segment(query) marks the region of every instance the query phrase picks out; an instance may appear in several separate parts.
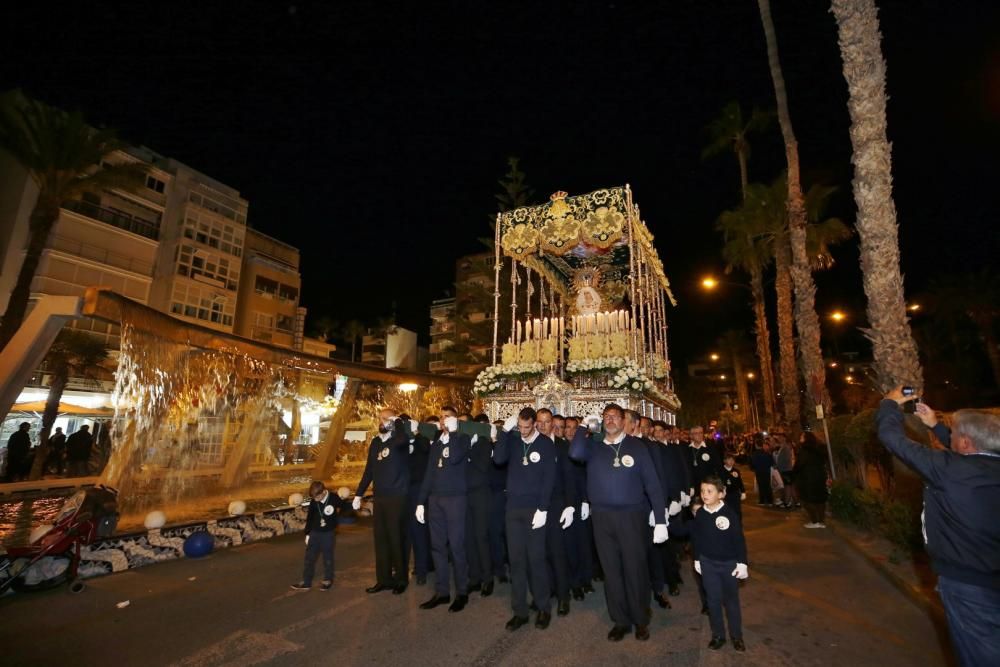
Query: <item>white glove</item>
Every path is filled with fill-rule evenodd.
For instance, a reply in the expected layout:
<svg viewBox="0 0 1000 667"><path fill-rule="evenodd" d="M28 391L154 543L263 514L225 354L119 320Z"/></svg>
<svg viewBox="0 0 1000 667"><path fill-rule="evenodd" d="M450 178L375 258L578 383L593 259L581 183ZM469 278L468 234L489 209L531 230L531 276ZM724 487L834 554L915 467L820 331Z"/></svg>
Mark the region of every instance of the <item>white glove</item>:
<svg viewBox="0 0 1000 667"><path fill-rule="evenodd" d="M536 510L533 516L532 523L532 529L538 529L544 527L546 523L547 512L539 510Z"/></svg>
<svg viewBox="0 0 1000 667"><path fill-rule="evenodd" d="M581 507L580 520L584 521L588 519L590 515L590 505L586 502L582 502Z"/></svg>
<svg viewBox="0 0 1000 667"><path fill-rule="evenodd" d="M654 527L656 524L655 525L655 520L654 511L651 510L649 516L648 522L650 527Z"/></svg>
<svg viewBox="0 0 1000 667"><path fill-rule="evenodd" d="M496 441L498 433L497 432L497 428L495 424L494 423L491 427L490 436L491 434L491 440Z"/></svg>
<svg viewBox="0 0 1000 667"><path fill-rule="evenodd" d="M352 502L352 506L353 510L358 511L361 507L362 502L362 498L356 495Z"/></svg>
<svg viewBox="0 0 1000 667"><path fill-rule="evenodd" d="M473 446L477 443L478 439L478 434L473 434L472 439L471 437L470 445L474 445Z"/></svg>
<svg viewBox="0 0 1000 667"><path fill-rule="evenodd" d="M586 426L590 431L595 433L600 431L602 424L602 420L599 416L595 415L590 415L584 418L584 422Z"/></svg>
<svg viewBox="0 0 1000 667"><path fill-rule="evenodd" d="M418 505L415 510L415 516L419 523L424 524L425 522L424 509L424 505Z"/></svg>
<svg viewBox="0 0 1000 667"><path fill-rule="evenodd" d="M668 539L668 528L666 524L658 524L654 526L653 541L654 544L660 544L666 542Z"/></svg>
<svg viewBox="0 0 1000 667"><path fill-rule="evenodd" d="M410 429L413 436L417 435L419 431L419 423L415 420L411 419L409 423L410 423Z"/></svg>
<svg viewBox="0 0 1000 667"><path fill-rule="evenodd" d="M742 493L741 494L740 499L741 501L745 501L746 499L746 493L744 492Z"/></svg>
<svg viewBox="0 0 1000 667"><path fill-rule="evenodd" d="M451 416L445 418L443 424L445 428L448 432L456 432L458 428L458 421L457 417Z"/></svg>
<svg viewBox="0 0 1000 667"><path fill-rule="evenodd" d="M506 419L503 425L503 431L509 432L515 429L518 425L518 418L515 414Z"/></svg>
<svg viewBox="0 0 1000 667"><path fill-rule="evenodd" d="M682 506L678 501L671 501L668 510L668 516L674 516L681 512Z"/></svg>
<svg viewBox="0 0 1000 667"><path fill-rule="evenodd" d="M305 544L308 545L309 543L309 535L306 535L305 538Z"/></svg>
<svg viewBox="0 0 1000 667"><path fill-rule="evenodd" d="M560 524L564 530L572 524L575 511L574 507L570 506L565 508L562 513L559 520Z"/></svg>
<svg viewBox="0 0 1000 667"><path fill-rule="evenodd" d="M694 562L694 568L696 572L700 575L702 572L701 573L701 568L700 561L696 560Z"/></svg>
<svg viewBox="0 0 1000 667"><path fill-rule="evenodd" d="M690 496L685 492L681 492L681 507L688 507L690 503Z"/></svg>
<svg viewBox="0 0 1000 667"><path fill-rule="evenodd" d="M748 570L748 566L742 563L738 563L735 569L731 574L738 579L747 579L749 575Z"/></svg>

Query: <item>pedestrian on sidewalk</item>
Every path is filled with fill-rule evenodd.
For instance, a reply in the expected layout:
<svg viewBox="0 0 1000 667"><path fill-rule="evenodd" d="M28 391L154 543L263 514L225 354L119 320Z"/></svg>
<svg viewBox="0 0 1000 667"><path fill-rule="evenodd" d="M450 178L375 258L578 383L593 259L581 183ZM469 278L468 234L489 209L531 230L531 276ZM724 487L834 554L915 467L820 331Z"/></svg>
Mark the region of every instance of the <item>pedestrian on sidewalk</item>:
<svg viewBox="0 0 1000 667"><path fill-rule="evenodd" d="M827 481L829 477L826 453L815 435L810 432L803 432L800 437L801 446L797 457L793 475L799 496L806 509L809 519L804 527L813 529L825 528L825 511L828 493Z"/></svg>
<svg viewBox="0 0 1000 667"><path fill-rule="evenodd" d="M954 413L952 432L937 422L934 411L923 402L916 405L915 414L949 450L932 449L908 439L905 434L901 405L918 399L913 395L904 396L902 387L896 387L884 397L876 417L879 438L883 445L924 479L923 537L938 578L938 590L944 606L952 640L961 664L967 666L1000 665L1000 522L996 521L1000 513L1000 416L977 410L960 410Z"/></svg>
<svg viewBox="0 0 1000 667"><path fill-rule="evenodd" d="M708 649L719 650L725 643L727 621L734 649L738 651L746 651L742 630L742 623L737 580L748 578L747 549L740 518L730 505L724 502L727 495L725 485L721 478L713 475L705 478L700 485L701 507L694 512L694 518L689 522L674 526L675 534L688 534L691 538L695 570L700 576L703 584L712 633Z"/></svg>
<svg viewBox="0 0 1000 667"><path fill-rule="evenodd" d="M777 440L779 447L775 453L775 466L780 476L783 490L783 499L775 503L778 507L783 506L789 510L801 503L795 491L794 477L795 457L796 451L785 435L777 435Z"/></svg>
<svg viewBox="0 0 1000 667"><path fill-rule="evenodd" d="M763 443L757 442L750 458L750 464L755 476L758 499L758 504L764 506L772 506L774 501L771 484L771 472L774 467L774 460L770 452L770 447L765 440Z"/></svg>
<svg viewBox="0 0 1000 667"><path fill-rule="evenodd" d="M304 562L303 579L290 587L297 591L308 591L311 587L317 558L322 555L324 567L324 578L321 583L321 591L328 591L332 586L334 578L334 560L335 530L338 513L351 507L350 503L329 491L321 481L312 481L309 490L310 499L305 528L305 542L306 546Z"/></svg>

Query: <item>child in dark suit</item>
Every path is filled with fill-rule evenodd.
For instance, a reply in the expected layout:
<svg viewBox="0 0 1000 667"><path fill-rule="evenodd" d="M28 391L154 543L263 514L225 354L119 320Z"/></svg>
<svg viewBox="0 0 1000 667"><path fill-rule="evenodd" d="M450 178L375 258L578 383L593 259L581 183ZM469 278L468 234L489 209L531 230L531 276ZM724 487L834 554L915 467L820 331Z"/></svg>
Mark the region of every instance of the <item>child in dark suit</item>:
<svg viewBox="0 0 1000 667"><path fill-rule="evenodd" d="M305 591L310 589L317 558L322 554L324 565L324 578L321 583L321 591L328 591L332 586L334 574L333 557L335 542L335 529L339 512L350 509L352 504L327 490L322 481L312 481L309 490L310 501L305 528L305 541L306 547L303 577L301 582L291 586L292 590Z"/></svg>

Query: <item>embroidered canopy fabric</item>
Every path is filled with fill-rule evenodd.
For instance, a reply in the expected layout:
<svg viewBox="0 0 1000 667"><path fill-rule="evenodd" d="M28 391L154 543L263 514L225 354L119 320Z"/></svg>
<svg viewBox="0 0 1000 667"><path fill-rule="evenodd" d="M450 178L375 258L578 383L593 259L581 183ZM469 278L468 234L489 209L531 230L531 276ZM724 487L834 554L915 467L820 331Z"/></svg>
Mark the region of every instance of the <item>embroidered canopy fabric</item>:
<svg viewBox="0 0 1000 667"><path fill-rule="evenodd" d="M574 277L581 268L592 267L600 271L603 292L613 301L620 302L626 293L630 267L629 229L632 233L632 247L636 262L644 262L656 277L672 303L674 299L661 262L655 250L653 236L639 217L638 209L631 201L631 191L625 186L597 190L587 194L571 197L562 192L554 194L548 203L536 206L518 208L500 215L500 245L504 253L540 273L565 296L571 292Z"/></svg>

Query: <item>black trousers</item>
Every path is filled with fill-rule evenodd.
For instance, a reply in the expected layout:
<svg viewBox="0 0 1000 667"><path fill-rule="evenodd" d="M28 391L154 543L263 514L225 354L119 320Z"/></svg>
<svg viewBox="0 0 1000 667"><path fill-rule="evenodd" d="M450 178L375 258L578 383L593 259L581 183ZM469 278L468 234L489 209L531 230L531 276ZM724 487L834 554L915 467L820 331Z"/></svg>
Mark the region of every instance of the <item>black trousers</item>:
<svg viewBox="0 0 1000 667"><path fill-rule="evenodd" d="M302 580L305 586L311 586L317 559L322 554L324 568L324 581L332 581L334 577L334 567L333 554L335 543L335 531L320 531L311 532L305 552L304 568Z"/></svg>
<svg viewBox="0 0 1000 667"><path fill-rule="evenodd" d="M700 564L713 637L726 637L726 621L728 621L730 638L742 639L742 625L739 598L738 580L731 574L736 566L736 561L717 561L701 558ZM723 608L725 612L725 621L723 617Z"/></svg>
<svg viewBox="0 0 1000 667"><path fill-rule="evenodd" d="M577 518L567 531L567 549L569 558L571 587L582 587L591 583L594 575L594 559L593 522L590 517L584 521L579 519L580 514L578 505L576 516Z"/></svg>
<svg viewBox="0 0 1000 667"><path fill-rule="evenodd" d="M502 490L491 490L491 498L488 536L490 545L491 559L494 576L499 577L507 576L506 564L507 559L506 534L506 492Z"/></svg>
<svg viewBox="0 0 1000 667"><path fill-rule="evenodd" d="M666 583L670 586L676 586L681 583L680 568L680 556L683 546L680 540L671 536L664 545L663 559L665 576ZM679 514L675 520L680 521Z"/></svg>
<svg viewBox="0 0 1000 667"><path fill-rule="evenodd" d="M560 503L552 503L545 528L548 571L551 586L554 586L555 595L559 601L568 601L570 588L570 571L568 560L567 530L563 529L559 522L557 512L561 515Z"/></svg>
<svg viewBox="0 0 1000 667"><path fill-rule="evenodd" d="M405 534L404 547L404 571L409 571L411 547L413 553L415 574L419 577L426 577L431 567L430 544L429 528L427 524L417 521L415 514L420 489L420 485L411 485L407 496L406 517L407 530Z"/></svg>
<svg viewBox="0 0 1000 667"><path fill-rule="evenodd" d="M771 479L770 472L755 472L756 483L758 498L758 503L768 505L773 504L773 492L771 484Z"/></svg>
<svg viewBox="0 0 1000 667"><path fill-rule="evenodd" d="M546 532L544 528L532 529L531 524L536 509L507 508L506 524L511 576L511 602L514 615L525 618L530 614L527 599L530 575L530 586L533 600L540 612L551 613L551 592L546 560Z"/></svg>
<svg viewBox="0 0 1000 667"><path fill-rule="evenodd" d="M386 586L404 585L408 580L403 548L406 529L405 516L406 496L382 496L376 495L374 499L373 516L377 583Z"/></svg>
<svg viewBox="0 0 1000 667"><path fill-rule="evenodd" d="M488 486L469 490L467 494L466 529L466 552L469 565L469 578L472 583L481 583L493 578L493 570L489 537L490 519L491 491Z"/></svg>
<svg viewBox="0 0 1000 667"><path fill-rule="evenodd" d="M650 576L650 586L653 594L663 594L666 578L667 543L655 544L652 541L652 529L649 529L649 541L647 549L647 554Z"/></svg>
<svg viewBox="0 0 1000 667"><path fill-rule="evenodd" d="M644 511L595 511L592 516L595 541L605 580L605 592L609 613L615 625L627 627L634 625L649 625L649 592L650 588L646 541L649 534L648 513Z"/></svg>
<svg viewBox="0 0 1000 667"><path fill-rule="evenodd" d="M430 528L431 548L435 571L435 591L438 596L450 596L449 563L449 552L455 580L456 595L466 595L468 591L468 566L465 549L466 496L462 495L450 496L433 496L429 496L426 516Z"/></svg>

